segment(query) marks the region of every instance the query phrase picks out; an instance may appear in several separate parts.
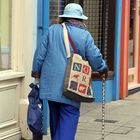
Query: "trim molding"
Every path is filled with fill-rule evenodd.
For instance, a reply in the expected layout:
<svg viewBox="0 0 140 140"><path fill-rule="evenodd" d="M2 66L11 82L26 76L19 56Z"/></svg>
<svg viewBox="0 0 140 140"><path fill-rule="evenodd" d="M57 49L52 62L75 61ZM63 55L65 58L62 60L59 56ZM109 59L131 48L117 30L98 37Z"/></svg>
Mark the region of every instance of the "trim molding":
<svg viewBox="0 0 140 140"><path fill-rule="evenodd" d="M25 72L18 72L10 70L5 71L1 72L0 73L0 81L13 79L20 78L26 77L25 76Z"/></svg>
<svg viewBox="0 0 140 140"><path fill-rule="evenodd" d="M13 136L17 135L21 135L21 131L19 127L12 129L8 131L6 131L2 133L0 133L0 139L3 140ZM20 137L21 137L22 136L20 136Z"/></svg>
<svg viewBox="0 0 140 140"><path fill-rule="evenodd" d="M14 120L12 121L10 121L5 123L1 123L0 125L0 129L13 125L17 124L19 122Z"/></svg>

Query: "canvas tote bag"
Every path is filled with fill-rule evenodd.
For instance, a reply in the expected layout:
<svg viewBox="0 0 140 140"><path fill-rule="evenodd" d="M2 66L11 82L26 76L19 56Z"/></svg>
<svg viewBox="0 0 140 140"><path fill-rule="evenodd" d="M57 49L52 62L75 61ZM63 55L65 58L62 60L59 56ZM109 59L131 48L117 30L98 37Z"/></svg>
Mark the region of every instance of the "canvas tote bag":
<svg viewBox="0 0 140 140"><path fill-rule="evenodd" d="M91 85L91 76L92 70L88 62L88 61L83 60L81 56L80 55L76 53L76 49L70 37L66 28L65 23L62 23L64 37L64 41L67 54L68 62L65 76L64 89L64 95L67 97L72 99L76 101L83 102L93 102L94 100L94 96L93 91ZM69 41L73 49L74 53L72 54L71 55L70 50Z"/></svg>

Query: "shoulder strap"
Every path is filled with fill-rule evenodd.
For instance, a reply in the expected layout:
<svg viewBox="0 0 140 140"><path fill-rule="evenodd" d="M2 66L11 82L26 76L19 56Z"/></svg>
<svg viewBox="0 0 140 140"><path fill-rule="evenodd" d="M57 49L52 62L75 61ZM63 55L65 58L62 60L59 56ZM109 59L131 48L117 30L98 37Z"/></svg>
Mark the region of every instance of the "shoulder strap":
<svg viewBox="0 0 140 140"><path fill-rule="evenodd" d="M64 40L66 50L67 54L67 58L69 58L71 54L70 55L70 50L68 37L68 33L66 28L65 23L62 23L63 28Z"/></svg>
<svg viewBox="0 0 140 140"><path fill-rule="evenodd" d="M70 50L69 41L73 49L74 53L76 53L76 49L70 36L68 33L67 29L66 28L65 23L62 23L63 31L64 37L65 47L67 52L67 56L69 59L70 55Z"/></svg>
<svg viewBox="0 0 140 140"><path fill-rule="evenodd" d="M69 41L73 49L74 53L78 53L76 51L76 49L72 40L69 34L68 35Z"/></svg>

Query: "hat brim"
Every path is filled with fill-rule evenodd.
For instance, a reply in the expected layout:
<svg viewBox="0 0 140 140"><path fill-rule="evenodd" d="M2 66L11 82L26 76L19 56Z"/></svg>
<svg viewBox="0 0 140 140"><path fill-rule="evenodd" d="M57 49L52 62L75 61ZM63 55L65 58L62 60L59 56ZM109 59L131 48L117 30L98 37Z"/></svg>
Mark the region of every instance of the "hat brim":
<svg viewBox="0 0 140 140"><path fill-rule="evenodd" d="M88 17L84 15L80 16L76 16L63 14L64 15L59 15L60 18L73 18L86 20L88 19Z"/></svg>

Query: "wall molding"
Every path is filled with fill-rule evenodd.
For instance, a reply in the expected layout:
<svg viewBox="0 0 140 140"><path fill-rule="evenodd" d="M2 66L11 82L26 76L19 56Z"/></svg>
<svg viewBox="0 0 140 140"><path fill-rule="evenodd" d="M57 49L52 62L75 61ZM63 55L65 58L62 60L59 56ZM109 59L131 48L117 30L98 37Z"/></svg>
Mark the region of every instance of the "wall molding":
<svg viewBox="0 0 140 140"><path fill-rule="evenodd" d="M15 89L16 89L16 87L21 83L16 83L12 84L9 84L1 86L0 87L0 92L4 90Z"/></svg>
<svg viewBox="0 0 140 140"><path fill-rule="evenodd" d="M19 122L15 120L11 120L13 121L10 121L3 123L0 124L0 129L13 125L17 124Z"/></svg>
<svg viewBox="0 0 140 140"><path fill-rule="evenodd" d="M17 135L19 135L20 138L21 136L21 131L19 127L15 128L4 132L2 133L0 133L0 139L3 140L4 140L10 137Z"/></svg>

